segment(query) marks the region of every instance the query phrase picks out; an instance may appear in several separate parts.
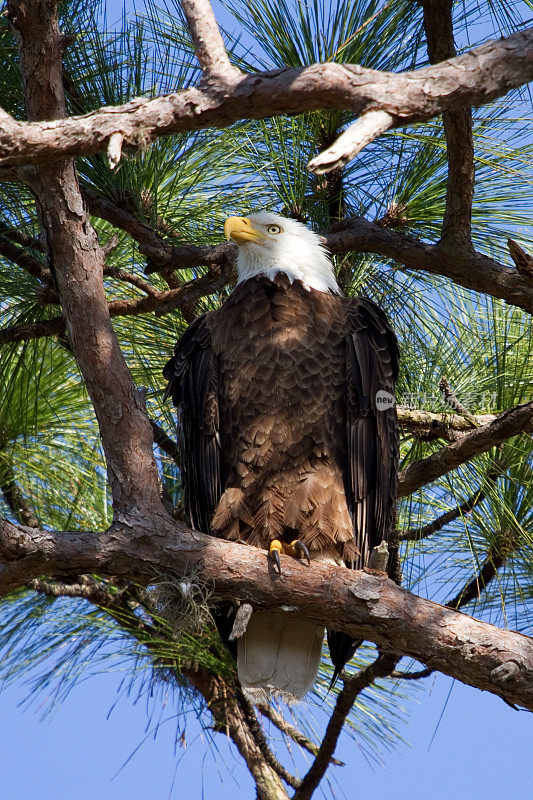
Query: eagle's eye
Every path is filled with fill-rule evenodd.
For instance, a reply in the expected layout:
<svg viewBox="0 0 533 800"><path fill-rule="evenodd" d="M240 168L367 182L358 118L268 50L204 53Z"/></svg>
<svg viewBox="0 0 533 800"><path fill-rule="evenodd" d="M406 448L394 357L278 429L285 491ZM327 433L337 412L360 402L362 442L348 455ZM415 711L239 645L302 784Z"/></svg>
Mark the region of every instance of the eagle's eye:
<svg viewBox="0 0 533 800"><path fill-rule="evenodd" d="M276 225L269 225L267 228L267 232L270 234L278 234L282 232L282 228L280 226Z"/></svg>

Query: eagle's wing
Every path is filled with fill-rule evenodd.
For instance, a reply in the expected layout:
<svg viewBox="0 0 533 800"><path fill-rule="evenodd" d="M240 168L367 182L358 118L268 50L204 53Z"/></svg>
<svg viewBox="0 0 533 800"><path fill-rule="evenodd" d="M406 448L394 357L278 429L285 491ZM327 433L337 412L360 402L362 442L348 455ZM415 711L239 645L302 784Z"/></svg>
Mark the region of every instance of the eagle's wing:
<svg viewBox="0 0 533 800"><path fill-rule="evenodd" d="M394 522L399 448L397 418L394 400L399 355L396 337L383 311L368 299L358 298L351 301L349 312L349 331L346 342L347 416L347 463L344 476L348 506L353 521L354 539L359 554L349 566L355 569L366 567L373 548L386 539ZM328 630L328 642L334 669L333 683L360 643L341 633Z"/></svg>
<svg viewBox="0 0 533 800"><path fill-rule="evenodd" d="M221 461L219 441L218 374L217 360L212 350L210 333L205 314L198 317L187 329L175 346L174 355L164 367L163 374L168 381L165 397L171 395L174 404L178 410L178 443L180 448L182 481L185 510L194 529L209 533L213 514L221 495Z"/></svg>

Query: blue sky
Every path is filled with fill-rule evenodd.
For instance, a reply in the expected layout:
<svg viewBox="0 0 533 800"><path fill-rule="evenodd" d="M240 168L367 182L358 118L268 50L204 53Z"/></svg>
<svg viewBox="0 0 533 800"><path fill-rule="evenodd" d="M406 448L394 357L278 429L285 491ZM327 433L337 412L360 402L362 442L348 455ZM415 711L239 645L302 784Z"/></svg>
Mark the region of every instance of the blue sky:
<svg viewBox="0 0 533 800"><path fill-rule="evenodd" d="M183 798L194 800L229 797L233 800L249 800L254 794L250 778L222 735L216 736L217 754L206 748L206 736L192 715L186 726L186 747L176 745L176 722L172 707L165 710L156 738L152 734L144 699L135 704L131 697L121 695L121 682L128 663L115 671L83 681L72 690L67 700L41 722L40 697L28 707L22 706L29 689L21 684L4 689L0 695L1 762L0 800L90 800L115 800ZM394 798L398 800L445 800L467 797L471 800L505 800L529 796L533 782L533 728L531 715L514 711L497 698L439 676L425 681L426 691L419 692L410 706L409 724L401 730L407 742L385 757L383 768L370 765L353 740L343 739L337 754L347 765L334 771L347 798ZM122 4L108 3L110 23L119 17ZM231 29L231 18L224 12L222 22ZM337 786L338 797L344 796Z"/></svg>
<svg viewBox="0 0 533 800"><path fill-rule="evenodd" d="M26 696L26 689L19 685L5 690L0 696L0 722L3 734L0 749L2 772L0 796L3 800L120 800L215 799L250 800L254 795L251 781L239 758L232 754L224 736L217 735L217 758L206 746L205 736L192 716L186 727L186 747L177 746L175 756L176 722L169 707L155 739L147 728L148 721L144 699L134 704L131 698L118 696L123 673L118 671L84 681L73 689L65 703L56 707L50 716L40 722L39 699L26 709L17 706ZM532 721L530 713L512 711L503 701L442 676L426 680L427 692L419 692L416 703L411 704L410 722L402 731L409 744L401 744L385 758L384 767L370 766L353 740L342 740L337 755L347 766L333 770L339 782L336 796L349 798L394 798L398 800L462 800L513 800L528 797L533 784Z"/></svg>

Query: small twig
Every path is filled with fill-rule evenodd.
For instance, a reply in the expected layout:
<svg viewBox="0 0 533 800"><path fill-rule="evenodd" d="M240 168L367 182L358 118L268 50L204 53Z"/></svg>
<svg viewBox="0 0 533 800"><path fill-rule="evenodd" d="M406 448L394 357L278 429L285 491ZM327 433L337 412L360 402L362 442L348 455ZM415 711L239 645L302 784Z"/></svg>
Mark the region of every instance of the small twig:
<svg viewBox="0 0 533 800"><path fill-rule="evenodd" d="M434 671L434 670L430 668L426 668L415 672L399 671L394 670L391 674L392 679L393 678L405 680L417 680L425 678L430 676Z"/></svg>
<svg viewBox="0 0 533 800"><path fill-rule="evenodd" d="M446 377L442 376L439 382L439 388L443 395L445 402L455 411L456 411L463 416L477 428L477 424L474 415L463 405L460 402L455 395Z"/></svg>
<svg viewBox="0 0 533 800"><path fill-rule="evenodd" d="M533 257L520 247L517 242L510 238L508 238L507 243L510 254L517 269L524 279L529 281L533 281Z"/></svg>
<svg viewBox="0 0 533 800"><path fill-rule="evenodd" d="M278 729L282 733L290 738L301 747L316 757L318 752L319 746L315 744L297 728L286 720L283 716L270 705L266 705L258 704L257 707L261 714L271 721ZM337 766L345 766L344 762L332 757L330 762Z"/></svg>
<svg viewBox="0 0 533 800"><path fill-rule="evenodd" d="M151 297L157 298L160 293L155 287L143 279L123 269L108 266L104 268L104 275L129 283L142 291Z"/></svg>
<svg viewBox="0 0 533 800"><path fill-rule="evenodd" d="M118 246L120 243L120 238L117 234L113 234L105 244L101 246L105 257L109 256ZM107 267L103 270L105 274L105 269L109 269Z"/></svg>
<svg viewBox="0 0 533 800"><path fill-rule="evenodd" d="M371 552L368 564L368 568L374 570L386 573L387 571L387 566L389 558L389 549L386 541L382 541L380 544L373 548L372 552Z"/></svg>
<svg viewBox="0 0 533 800"><path fill-rule="evenodd" d="M120 161L122 153L122 148L124 137L121 132L115 131L117 132L112 133L108 140L107 153L109 166L111 170L115 170Z"/></svg>
<svg viewBox="0 0 533 800"><path fill-rule="evenodd" d="M178 444L169 437L166 433L154 420L150 419L154 439L154 443L158 445L179 467L181 463L180 451Z"/></svg>
<svg viewBox="0 0 533 800"><path fill-rule="evenodd" d="M395 119L391 114L382 110L373 110L364 114L352 124L337 138L333 144L310 161L307 166L310 171L318 175L327 173L333 170L344 167L351 160L368 144L394 125Z"/></svg>

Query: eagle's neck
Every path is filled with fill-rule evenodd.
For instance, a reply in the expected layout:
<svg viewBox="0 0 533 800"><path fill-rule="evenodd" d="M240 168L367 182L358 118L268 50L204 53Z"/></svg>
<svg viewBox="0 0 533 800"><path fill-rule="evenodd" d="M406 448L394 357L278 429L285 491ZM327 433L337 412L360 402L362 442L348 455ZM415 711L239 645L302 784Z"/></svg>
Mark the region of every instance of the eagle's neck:
<svg viewBox="0 0 533 800"><path fill-rule="evenodd" d="M305 248L300 247L298 251L291 252L286 250L279 254L264 252L263 248L239 248L237 263L238 277L238 284L254 277L264 277L273 281L278 272L286 274L291 282L300 281L307 291L312 289L322 292L342 294L336 281L331 262L325 251L317 247L309 248L310 252L305 252Z"/></svg>

